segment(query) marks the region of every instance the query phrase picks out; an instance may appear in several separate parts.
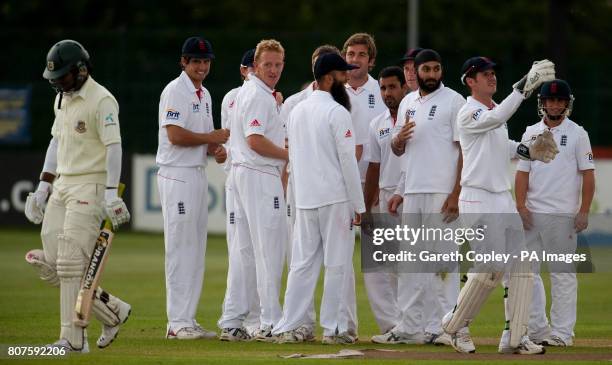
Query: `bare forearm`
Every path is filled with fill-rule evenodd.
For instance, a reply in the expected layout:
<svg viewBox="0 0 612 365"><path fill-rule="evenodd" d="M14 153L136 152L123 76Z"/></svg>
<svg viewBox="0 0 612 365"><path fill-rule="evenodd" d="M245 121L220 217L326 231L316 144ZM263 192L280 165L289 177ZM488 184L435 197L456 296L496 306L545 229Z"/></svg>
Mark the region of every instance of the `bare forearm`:
<svg viewBox="0 0 612 365"><path fill-rule="evenodd" d="M405 151L405 142L400 142L398 138L396 137L394 138L393 139L391 145L392 152L397 156L402 156Z"/></svg>
<svg viewBox="0 0 612 365"><path fill-rule="evenodd" d="M357 161L360 161L362 157L363 153L363 145L356 145L355 149L355 153Z"/></svg>
<svg viewBox="0 0 612 365"><path fill-rule="evenodd" d="M457 163L457 167L456 178L454 186L452 193L454 195L459 196L459 195L461 191L461 185L460 185L462 169L463 165L463 159L461 150L458 142L456 142L459 148L459 155Z"/></svg>
<svg viewBox="0 0 612 365"><path fill-rule="evenodd" d="M288 161L288 152L286 149L279 147L273 143L268 139L261 135L251 135L247 137L247 142L250 148L257 153L262 156L281 160Z"/></svg>
<svg viewBox="0 0 612 365"><path fill-rule="evenodd" d="M516 203L517 207L525 207L526 203L526 199L528 187L529 176L528 172L521 171L517 171L515 178L515 187Z"/></svg>
<svg viewBox="0 0 612 365"><path fill-rule="evenodd" d="M589 213L591 205L594 195L595 187L595 181L594 170L587 170L583 172L582 191L582 200L580 210L579 212L584 213Z"/></svg>
<svg viewBox="0 0 612 365"><path fill-rule="evenodd" d="M378 184L380 168L380 163L369 163L369 165L366 173L366 177L364 189L364 195L365 201L366 211L370 211L373 205L376 200L376 196Z"/></svg>
<svg viewBox="0 0 612 365"><path fill-rule="evenodd" d="M174 145L186 147L197 146L204 144L213 143L213 139L211 133L198 133L176 126L170 125L166 127L169 141Z"/></svg>

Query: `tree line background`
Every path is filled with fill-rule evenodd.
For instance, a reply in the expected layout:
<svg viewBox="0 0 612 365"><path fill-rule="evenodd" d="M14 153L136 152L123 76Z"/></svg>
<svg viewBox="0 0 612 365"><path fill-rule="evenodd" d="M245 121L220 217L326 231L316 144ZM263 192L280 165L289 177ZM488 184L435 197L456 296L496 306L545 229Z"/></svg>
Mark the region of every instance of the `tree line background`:
<svg viewBox="0 0 612 365"><path fill-rule="evenodd" d="M0 3L0 86L31 86L32 143L25 146L0 146L1 150L44 151L48 143L53 117L52 105L54 93L42 76L47 51L56 42L67 37L81 42L90 53L94 67L93 77L109 89L119 101L124 150L133 153L155 153L157 145L159 95L166 84L178 76L181 45L188 36L199 35L211 41L216 56L205 85L212 94L215 125L220 125L219 113L221 100L226 92L241 84L238 71L241 55L261 39L276 38L286 49L285 71L277 87L286 97L300 90L301 85L312 79L310 55L317 46L328 42L341 48L347 37L356 32L368 32L376 38L378 54L372 76L376 77L383 67L395 64L407 48L408 0L385 0L381 1L345 0L248 1L228 0L215 2L187 0L163 1L102 1L74 0L69 2L9 0ZM534 60L549 58L557 64L557 76L569 80L576 98L572 119L589 131L593 145L611 145L612 125L606 105L612 105L612 80L609 66L612 61L612 1L608 0L519 0L499 2L480 0L421 0L419 7L419 46L436 49L443 56L444 84L466 95L467 91L459 82L461 64L469 57L477 55L488 56L498 63L498 103L510 92L511 85L526 73ZM532 96L509 122L510 136L519 139L526 125L537 122L536 99Z"/></svg>

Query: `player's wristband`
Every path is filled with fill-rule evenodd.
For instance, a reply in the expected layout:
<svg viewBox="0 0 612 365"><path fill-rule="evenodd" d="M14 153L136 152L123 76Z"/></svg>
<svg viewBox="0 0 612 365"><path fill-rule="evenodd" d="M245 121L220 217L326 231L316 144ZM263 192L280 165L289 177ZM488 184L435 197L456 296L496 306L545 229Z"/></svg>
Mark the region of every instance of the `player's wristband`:
<svg viewBox="0 0 612 365"><path fill-rule="evenodd" d="M524 160L531 160L529 151L529 147L522 143L520 143L517 148L517 154L519 157L520 158Z"/></svg>

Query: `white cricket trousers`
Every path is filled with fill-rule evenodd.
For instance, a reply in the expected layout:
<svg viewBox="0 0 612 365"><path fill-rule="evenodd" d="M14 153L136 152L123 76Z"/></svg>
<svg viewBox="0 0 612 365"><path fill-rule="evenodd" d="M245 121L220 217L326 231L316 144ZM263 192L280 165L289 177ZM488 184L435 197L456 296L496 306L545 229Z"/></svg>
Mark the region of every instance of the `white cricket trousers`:
<svg viewBox="0 0 612 365"><path fill-rule="evenodd" d="M166 298L168 325L167 330L175 333L186 327L193 327L197 325L195 317L202 289L205 265L205 255L207 239L208 199L208 184L204 167L179 167L161 166L158 172L157 179L164 223Z"/></svg>
<svg viewBox="0 0 612 365"><path fill-rule="evenodd" d="M349 310L351 306L349 293L351 284L350 277L355 238L354 230L352 224L353 214L350 202L344 202L313 209L296 209L296 224L294 228L294 242L291 263L285 296L283 316L273 333L278 334L296 329L303 324L310 307L310 300L313 296L322 263L325 269L323 296L321 304L320 321L326 337L357 329L352 327Z"/></svg>
<svg viewBox="0 0 612 365"><path fill-rule="evenodd" d="M574 264L567 264L563 262L548 262L548 266L550 273L551 289L550 327L546 314L546 292L540 274L540 263L534 263L534 286L533 299L530 312L529 333L536 335L547 334L550 328L550 334L558 336L567 343L573 341L577 307L577 281ZM532 213L533 228L525 231L528 250L534 250L540 254L543 249L546 253L567 254L575 253L577 246L577 236L574 226L574 217L555 216L548 214Z"/></svg>
<svg viewBox="0 0 612 365"><path fill-rule="evenodd" d="M400 322L401 314L397 299L398 295L398 274L385 272L369 272L363 274L364 282L370 305L372 311L381 333L386 333L396 326ZM379 189L379 205L373 208L373 212L379 214L390 214L387 209L388 203L395 191L389 190ZM397 225L401 224L401 215L397 215ZM397 211L401 212L402 207L401 204Z"/></svg>
<svg viewBox="0 0 612 365"><path fill-rule="evenodd" d="M287 200L287 224L288 230L287 251L286 255L287 259L287 268L289 269L291 264L292 246L294 244L293 235L296 218L296 210L295 193L291 175L289 175L286 192ZM303 322L303 326L307 327L313 331L316 324L316 313L314 305L314 294L310 299L309 308L307 312L307 316Z"/></svg>
<svg viewBox="0 0 612 365"><path fill-rule="evenodd" d="M392 331L410 335L426 333L438 334L442 332L441 324L442 318L446 313L451 311L456 304L460 288L458 267L453 271L443 275L425 270L417 272L399 273L398 284L398 302L401 309L401 320ZM457 221L447 224L442 222L440 211L449 194L435 193L404 194L402 224L408 224L412 227L420 227L422 223L426 227L454 227L458 225ZM453 243L420 242L424 249L441 253L452 248Z"/></svg>
<svg viewBox="0 0 612 365"><path fill-rule="evenodd" d="M243 265L252 265L253 259L256 270L257 291L260 299L261 311L260 321L262 328L275 327L282 315L281 307L279 298L282 272L284 264L287 235L286 214L286 208L281 180L279 175L242 165L233 165L232 170L233 192L235 196L236 239L238 243Z"/></svg>
<svg viewBox="0 0 612 365"><path fill-rule="evenodd" d="M242 260L242 254L240 251L240 245L237 241L236 228L236 217L233 187L233 175L230 170L225 184L226 202L226 234L228 250L228 268L226 292L222 308L222 315L218 322L219 328L236 328L245 327L251 332L259 329L260 304L257 288L255 261L252 255L250 260Z"/></svg>

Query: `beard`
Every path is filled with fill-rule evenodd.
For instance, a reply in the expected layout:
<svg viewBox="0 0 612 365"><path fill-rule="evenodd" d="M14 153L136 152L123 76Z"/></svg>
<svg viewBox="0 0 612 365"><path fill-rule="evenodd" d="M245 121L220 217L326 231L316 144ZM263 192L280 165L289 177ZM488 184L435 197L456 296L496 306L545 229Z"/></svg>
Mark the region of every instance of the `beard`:
<svg viewBox="0 0 612 365"><path fill-rule="evenodd" d="M417 73L417 81L420 89L426 93L430 93L438 89L441 83L441 79L435 80L437 79L429 79L425 80L421 78L420 78Z"/></svg>
<svg viewBox="0 0 612 365"><path fill-rule="evenodd" d="M330 93L335 101L341 105L345 108L350 112L351 109L350 100L344 84L335 80L334 81L330 89Z"/></svg>

